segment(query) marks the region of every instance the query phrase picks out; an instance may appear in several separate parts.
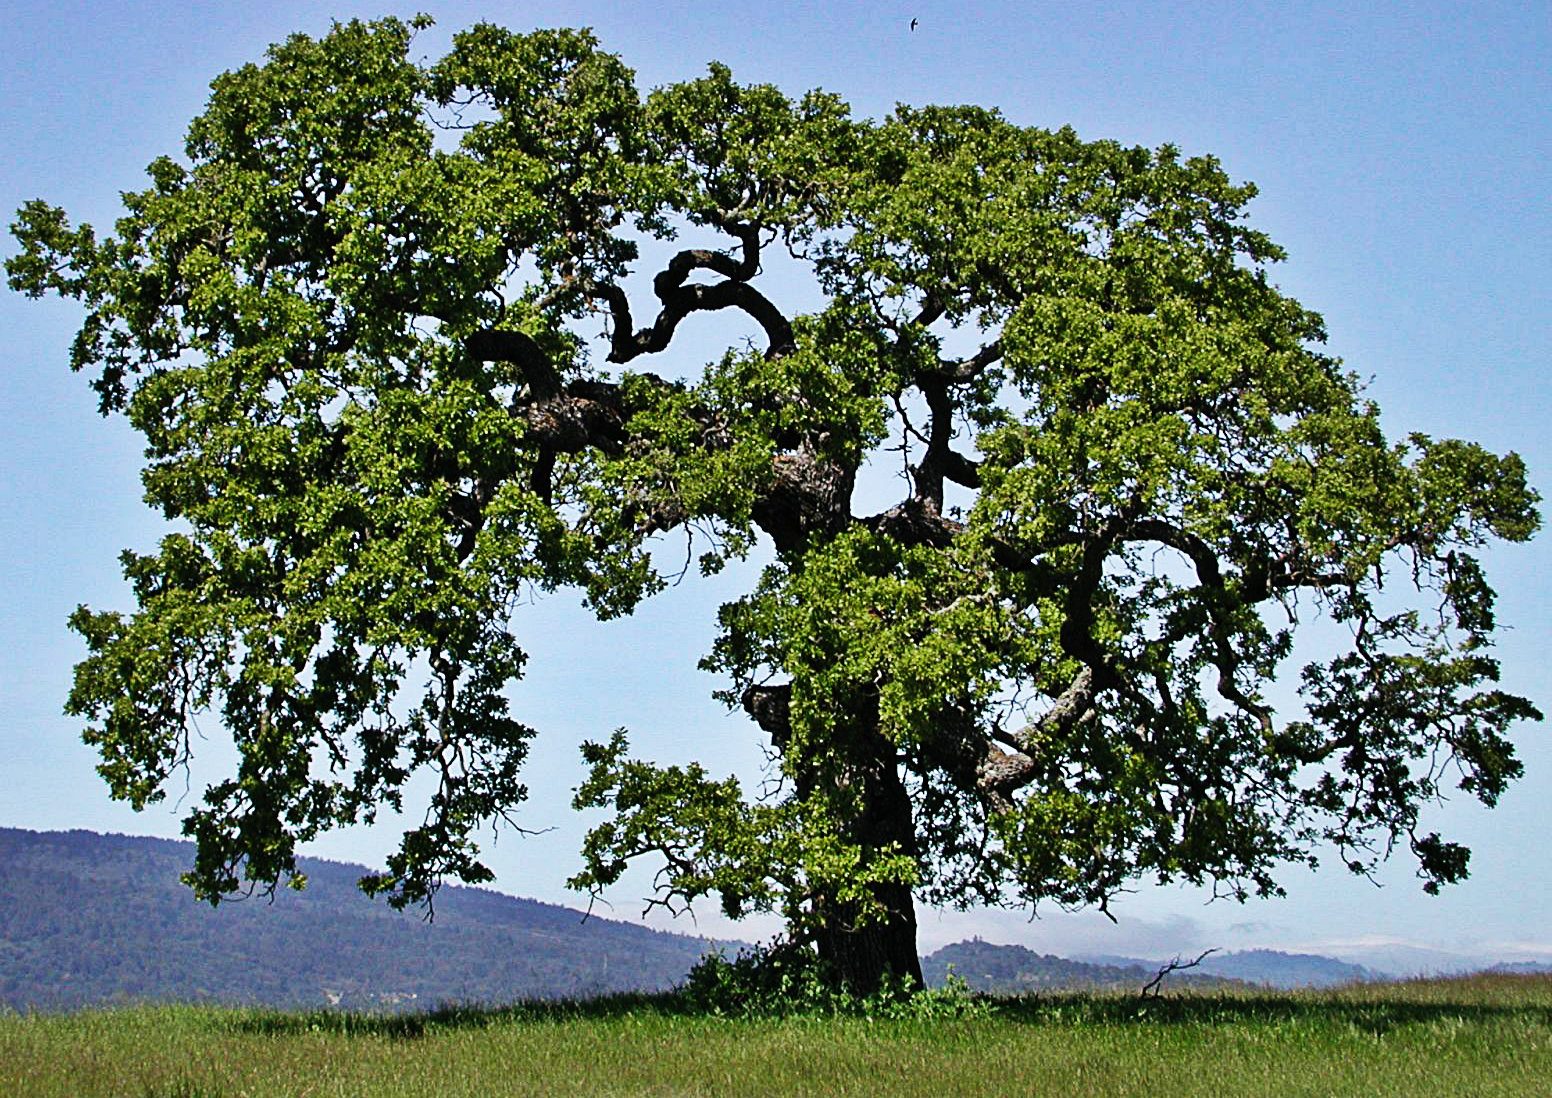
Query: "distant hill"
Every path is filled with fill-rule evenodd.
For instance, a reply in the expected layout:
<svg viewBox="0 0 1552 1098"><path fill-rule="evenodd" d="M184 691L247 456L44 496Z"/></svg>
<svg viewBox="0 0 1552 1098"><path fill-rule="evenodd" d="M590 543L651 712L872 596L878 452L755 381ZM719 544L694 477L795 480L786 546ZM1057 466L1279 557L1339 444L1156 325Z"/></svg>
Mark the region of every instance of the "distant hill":
<svg viewBox="0 0 1552 1098"><path fill-rule="evenodd" d="M1496 962L1496 958L1456 953L1399 942L1380 941L1342 947L1331 952L1343 960L1362 965L1386 978L1403 979L1467 974L1485 969Z"/></svg>
<svg viewBox="0 0 1552 1098"><path fill-rule="evenodd" d="M1381 975L1360 965L1318 955L1287 953L1269 949L1210 954L1191 972L1254 984L1280 988L1329 987L1378 979ZM1165 962L1126 957L1101 955L1085 958L1094 963L1123 966L1139 966L1155 971Z"/></svg>
<svg viewBox="0 0 1552 1098"><path fill-rule="evenodd" d="M58 1009L132 1000L166 1000L386 1009L424 1009L447 1001L499 1003L525 998L582 996L616 991L665 989L679 983L696 960L715 947L734 951L742 944L671 934L481 889L447 886L437 896L434 923L366 897L356 887L362 867L302 858L308 889L209 908L177 880L193 859L191 843L79 831L46 833L0 828L0 1007ZM1007 992L1067 989L1140 989L1165 962L1127 957L1065 959L977 939L950 945L922 959L928 984L941 985L951 971L977 990ZM1326 986L1375 978L1374 970L1326 957L1258 950L1212 955L1197 968L1170 974L1165 986ZM1552 965L1500 965L1502 971L1546 971Z"/></svg>
<svg viewBox="0 0 1552 1098"><path fill-rule="evenodd" d="M993 944L977 938L945 947L923 959L924 976L930 986L942 985L951 973L978 991L1014 993L1060 990L1139 990L1157 974L1163 965L1140 961L1119 964L1085 962L1038 954L1022 946ZM1206 975L1195 969L1169 973L1162 987L1211 987L1240 986L1240 981L1217 975Z"/></svg>
<svg viewBox="0 0 1552 1098"><path fill-rule="evenodd" d="M0 1006L57 1009L124 1000L181 1000L296 1006L427 1008L448 1000L493 1002L672 987L715 943L580 914L575 910L472 888L447 886L436 897L434 923L417 912L396 912L355 888L363 868L313 859L300 859L310 883L305 891L223 904L216 910L197 902L178 877L193 862L191 843L79 831L42 833L0 827Z"/></svg>

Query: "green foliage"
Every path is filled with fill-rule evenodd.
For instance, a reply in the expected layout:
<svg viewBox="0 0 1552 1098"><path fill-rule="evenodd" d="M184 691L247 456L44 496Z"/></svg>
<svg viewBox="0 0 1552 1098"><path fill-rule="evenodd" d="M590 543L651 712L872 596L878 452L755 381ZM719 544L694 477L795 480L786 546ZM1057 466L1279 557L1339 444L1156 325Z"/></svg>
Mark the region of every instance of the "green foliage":
<svg viewBox="0 0 1552 1098"><path fill-rule="evenodd" d="M608 745L583 744L583 754L591 769L573 801L576 809L607 809L612 816L588 832L583 849L584 868L567 883L596 895L618 880L628 866L632 852L651 852L665 859L663 896L654 901L677 913L696 898L715 893L729 918L773 910L785 916L792 936L803 940L816 930L815 899L821 896L856 906L864 918L880 916L874 886L913 881L914 861L897 851L864 851L843 838L842 822L822 798L795 799L773 805L747 802L736 779L710 780L701 766L663 767L627 758L628 742L619 730Z"/></svg>
<svg viewBox="0 0 1552 1098"><path fill-rule="evenodd" d="M1458 440L1389 441L1354 375L1320 349L1324 322L1272 283L1280 248L1246 221L1254 191L1213 160L1020 126L980 107L900 107L880 121L855 120L836 96L737 84L727 67L641 95L628 68L584 31L465 30L440 61L412 60L414 24L390 19L294 38L216 82L179 158L158 158L108 235L39 200L18 211L12 288L79 299L87 312L69 360L146 438L145 496L175 527L155 552L123 557L136 611L78 610L71 623L89 647L69 699L113 794L140 808L162 796L205 715L231 731L240 763L186 818L200 851L190 881L205 899L294 876L296 842L404 805L406 782L427 772L436 784L423 818L368 886L400 904L426 899L444 876L485 881L474 829L517 808L530 730L508 703L525 663L510 609L533 590L576 589L599 618L618 617L667 585L650 555L656 534L687 530L711 573L767 538L776 553L751 593L721 608L719 638L703 662L771 738L771 796L751 801L737 781L626 758L624 737L589 747L578 807L615 813L588 836L578 887L604 889L637 857L662 861L657 901L673 908L713 894L729 913L775 910L837 963L874 927L911 941L911 901L1101 904L1140 877L1208 884L1239 897L1277 892L1278 869L1332 846L1356 873L1409 848L1429 891L1467 874L1468 851L1423 829L1423 811L1453 785L1491 805L1521 770L1509 731L1540 712L1496 686L1494 593L1480 562L1485 546L1532 537L1540 520L1522 460ZM679 328L730 309L763 337L668 378L632 365L670 350ZM827 300L811 315L792 315L758 286L773 246L807 269ZM898 461L906 498L880 515L853 512L859 470ZM1296 630L1314 617L1336 624L1334 650L1290 668ZM681 237L687 243L651 275L650 320L634 313L625 278ZM1278 678L1300 682L1301 701L1282 705Z"/></svg>

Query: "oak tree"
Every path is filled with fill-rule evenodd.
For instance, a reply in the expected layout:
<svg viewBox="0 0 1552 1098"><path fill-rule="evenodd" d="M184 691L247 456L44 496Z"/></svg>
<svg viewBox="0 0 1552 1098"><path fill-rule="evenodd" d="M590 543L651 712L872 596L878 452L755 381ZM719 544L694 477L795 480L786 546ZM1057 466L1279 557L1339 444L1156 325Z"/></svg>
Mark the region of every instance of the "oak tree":
<svg viewBox="0 0 1552 1098"><path fill-rule="evenodd" d="M710 895L732 916L771 910L853 990L918 979L915 903L1100 905L1138 878L1210 884L1237 897L1278 892L1277 868L1332 850L1357 873L1398 847L1411 850L1428 891L1466 876L1468 851L1420 828L1420 811L1453 782L1490 806L1521 770L1506 730L1537 711L1496 686L1494 595L1478 559L1487 542L1530 538L1539 520L1521 460L1450 439L1388 440L1354 376L1322 351L1323 322L1269 281L1280 248L1244 221L1253 187L1232 182L1217 161L1015 125L987 108L902 106L881 120L857 120L837 96L738 84L726 67L641 95L629 70L586 32L471 28L434 64L412 59L413 24L390 19L287 40L259 63L219 77L179 156L156 159L109 236L40 201L19 211L10 285L85 304L69 361L146 439L145 496L172 524L155 552L123 554L135 611L78 610L70 622L89 647L69 698L113 795L139 808L161 797L206 712L230 730L239 762L185 819L198 853L189 881L205 899L295 876L297 843L403 805L411 775L435 777L425 816L365 887L399 904L425 899L443 877L488 881L473 836L524 799L520 770L531 735L509 701L525 662L511 607L526 591L575 589L601 619L624 614L666 585L651 550L669 531L693 537L706 573L761 546L771 559L749 593L721 607L717 640L702 661L770 743L769 789L635 758L623 732L582 746L589 770L575 803L611 811L587 836L575 887L604 890L637 858L657 863L657 901L675 908ZM708 364L674 358L676 337L714 312L741 319L744 335ZM901 499L870 514L855 494L868 463L902 471ZM823 305L801 315L783 302L779 266L804 271ZM1314 657L1293 645L1318 620Z"/></svg>

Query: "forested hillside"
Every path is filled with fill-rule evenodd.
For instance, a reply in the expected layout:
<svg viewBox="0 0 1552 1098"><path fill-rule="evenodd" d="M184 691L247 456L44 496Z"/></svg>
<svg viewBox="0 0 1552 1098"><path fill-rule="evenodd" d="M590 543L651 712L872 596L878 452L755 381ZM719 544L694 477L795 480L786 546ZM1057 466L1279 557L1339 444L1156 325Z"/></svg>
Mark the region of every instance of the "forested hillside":
<svg viewBox="0 0 1552 1098"><path fill-rule="evenodd" d="M0 1004L51 1009L122 1000L165 999L260 1003L280 1006L429 1007L445 1000L490 1002L672 986L713 943L593 917L583 921L579 911L470 888L446 887L437 895L432 923L416 911L396 912L355 889L362 868L304 858L307 890L222 904L217 910L197 902L178 878L194 857L190 843L78 831L45 833L0 828Z"/></svg>

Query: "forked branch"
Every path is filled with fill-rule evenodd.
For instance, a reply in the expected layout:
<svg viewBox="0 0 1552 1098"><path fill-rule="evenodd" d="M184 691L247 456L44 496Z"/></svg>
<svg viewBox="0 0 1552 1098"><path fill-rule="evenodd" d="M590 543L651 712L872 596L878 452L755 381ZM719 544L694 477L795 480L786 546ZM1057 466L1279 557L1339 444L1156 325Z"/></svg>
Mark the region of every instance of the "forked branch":
<svg viewBox="0 0 1552 1098"><path fill-rule="evenodd" d="M1198 967L1205 958L1219 950L1215 947L1205 950L1190 962L1184 962L1178 957L1160 968L1153 978L1141 989L1140 998L1144 1000L1161 998L1161 985L1165 978L1172 973Z"/></svg>

